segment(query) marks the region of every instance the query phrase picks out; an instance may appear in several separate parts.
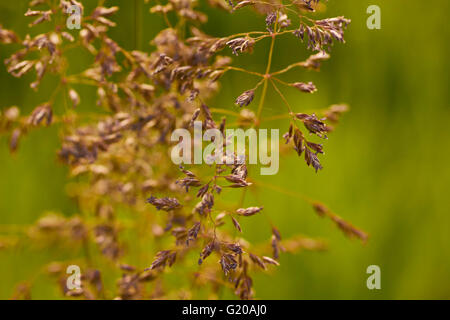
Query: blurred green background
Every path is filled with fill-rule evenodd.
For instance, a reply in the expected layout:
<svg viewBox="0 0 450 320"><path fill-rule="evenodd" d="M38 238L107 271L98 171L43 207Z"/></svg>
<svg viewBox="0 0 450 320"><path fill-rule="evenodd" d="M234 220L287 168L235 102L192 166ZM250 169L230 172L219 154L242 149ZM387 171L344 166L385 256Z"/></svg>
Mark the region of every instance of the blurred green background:
<svg viewBox="0 0 450 320"><path fill-rule="evenodd" d="M263 178L268 183L279 185L322 201L345 219L367 231L372 236L366 245L348 239L328 220L318 218L310 206L294 198L268 190L260 190L246 198L246 204L251 205L261 198L266 212L285 237L299 233L325 239L330 243L328 252L303 252L297 255L283 255L278 271L270 275L260 274L254 279L257 299L450 299L450 207L447 193L450 179L450 133L446 127L450 118L449 100L449 29L447 25L450 3L444 0L431 3L422 1L352 0L330 0L324 16L343 15L353 20L346 33L346 44L334 46L331 60L323 64L321 73L299 70L291 72L285 79L291 81L313 81L319 90L314 96L283 90L297 112L344 102L352 107L325 145L326 155L322 158L325 169L317 174L294 155L281 158L279 175ZM34 131L23 140L17 154L10 156L5 136L0 138L0 239L33 222L47 210L74 214L77 208L66 195L67 169L55 161L59 137L55 128ZM35 251L23 246L16 250L0 250L0 298L10 298L16 283L34 278L33 298L58 298L58 293L46 277L36 276L36 271L48 262L60 258L51 252ZM24 115L44 100L52 85L37 94L27 88L30 78L16 79L7 74L3 63L0 67L0 108L19 105ZM264 30L264 18L246 9L232 15L216 10L207 9L211 17L205 28L210 34L221 36L249 30ZM134 47L135 10L131 1L107 1L106 5L119 4L122 9L115 19L121 27L111 31L112 37L128 50ZM255 85L255 78L229 73L223 80L223 90L215 100L210 102L211 107L236 109L233 103L236 96ZM274 70L296 61L303 60L309 55L302 44L291 35L275 43ZM26 32L26 0L0 3L0 21L5 28ZM240 57L234 61L252 70L263 72L269 41L258 43L254 54ZM270 237L270 229L265 218L258 217L245 224L246 237L251 240L264 240ZM142 48L150 49L148 42L164 24L161 18L144 12L143 18ZM368 30L366 26L366 8L374 3L381 6L382 30ZM381 290L368 290L366 286L366 268L372 264L381 266ZM284 113L286 108L270 89L264 117ZM86 111L94 102L93 92L86 92L82 107ZM4 60L12 52L3 45L0 49L0 60ZM286 121L269 124L286 130ZM73 57L81 63L89 60L82 57Z"/></svg>

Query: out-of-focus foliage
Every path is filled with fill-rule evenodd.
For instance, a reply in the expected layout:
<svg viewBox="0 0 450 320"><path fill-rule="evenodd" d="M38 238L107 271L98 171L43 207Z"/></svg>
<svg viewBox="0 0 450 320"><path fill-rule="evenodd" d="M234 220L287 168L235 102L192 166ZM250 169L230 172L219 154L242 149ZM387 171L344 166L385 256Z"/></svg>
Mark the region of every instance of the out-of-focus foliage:
<svg viewBox="0 0 450 320"><path fill-rule="evenodd" d="M257 297L297 299L306 298L450 298L450 254L448 250L450 217L446 192L450 174L448 167L450 133L445 129L450 115L448 86L449 68L449 31L443 23L450 8L446 0L433 3L377 1L382 11L382 29L371 31L366 28L366 9L373 1L329 0L326 16L344 15L353 21L346 34L347 45L333 48L333 58L326 63L321 73L308 73L304 79L292 78L292 82L313 80L321 94L299 96L296 91L287 94L296 112L319 109L339 101L349 103L351 110L343 119L340 127L326 145L325 169L317 175L298 161L295 155L282 159L279 175L263 178L267 182L293 191L300 184L302 193L321 199L347 218L370 233L371 237L366 246L345 238L326 220L321 220L308 205L289 195L265 189L247 196L246 204L264 198L265 209L286 237L301 231L310 236L327 238L330 249L325 253L307 252L294 256L282 256L279 271L272 275L260 275L255 282ZM69 214L76 213L76 207L66 196L66 170L55 162L58 139L54 128L34 132L23 140L17 154L11 157L7 149L7 141L2 137L0 152L0 242L20 241L24 225L33 224L45 209ZM44 272L37 273L49 261L68 258L56 249L36 252L33 248L19 245L15 251L0 249L0 298L10 298L18 282L33 282L32 296L38 298L53 298L61 296L51 280ZM0 109L16 104L30 112L36 104L36 94L28 89L29 79L16 79L1 71L0 76ZM239 19L211 9L207 31L218 36L236 33L263 21L248 11L237 12ZM231 73L224 78L223 89L213 104L225 108L236 108L232 104L237 92L252 85L252 79ZM121 27L111 30L119 44L130 50L137 44L134 38L135 16L134 7L121 7ZM18 17L26 11L27 1L0 4L0 22L24 34L26 25ZM274 58L274 69L307 57L307 51L294 39L286 39L276 44L290 47ZM263 240L270 237L270 227L264 217L252 220L246 236L250 240ZM366 287L366 267L373 264L380 265L382 274L382 291L369 291ZM144 46L164 24L161 18L146 16L142 35ZM266 55L242 56L240 62L250 69L257 69L266 63ZM282 105L272 91L266 105L265 116L277 115ZM131 248L131 263L148 265L151 261L140 261L139 252L150 248ZM90 100L85 98L79 108L86 110L95 103L95 94ZM2 47L0 57L2 61L11 53ZM53 84L43 84L41 90L50 92ZM104 279L116 279L117 274L103 274ZM88 57L76 56L73 61L82 61Z"/></svg>

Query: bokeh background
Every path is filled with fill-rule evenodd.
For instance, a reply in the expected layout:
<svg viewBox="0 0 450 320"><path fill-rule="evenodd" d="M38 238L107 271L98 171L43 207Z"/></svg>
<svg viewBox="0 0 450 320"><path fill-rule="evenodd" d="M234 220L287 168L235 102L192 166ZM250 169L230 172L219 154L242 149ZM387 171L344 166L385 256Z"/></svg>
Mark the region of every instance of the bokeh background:
<svg viewBox="0 0 450 320"><path fill-rule="evenodd" d="M260 190L247 196L247 205L263 198L266 212L286 237L298 233L327 240L330 249L325 252L302 252L297 255L283 255L278 272L258 275L255 280L256 297L263 299L450 299L450 203L448 195L450 176L449 86L449 29L447 25L450 3L445 1L330 0L325 16L343 15L353 20L346 34L346 44L334 47L331 60L324 64L320 73L300 71L290 72L286 81L313 81L320 90L312 96L288 90L284 91L295 110L301 112L344 102L352 106L326 144L326 154L323 158L324 170L317 174L294 155L282 157L279 175L261 178L266 182L321 200L343 217L370 233L370 239L366 245L348 239L329 221L318 217L309 206L298 199L270 190ZM0 240L10 237L20 238L24 228L33 223L46 211L61 212L69 216L76 213L76 207L66 194L67 170L55 160L59 140L57 128L47 128L34 131L23 140L17 154L10 156L6 137L0 137ZM48 277L36 273L48 262L64 258L63 254L52 251L36 251L23 244L14 250L0 249L0 299L10 298L16 285L25 280L33 280L32 297L46 299L61 297ZM148 42L164 24L159 17L143 12L141 39L134 39L136 14L132 1L107 1L106 5L119 4L121 9L115 20L121 26L110 32L121 45L130 50L140 41L144 49L150 50ZM28 89L29 79L16 79L7 74L3 63L0 67L0 109L18 104L25 114L44 101L51 87L51 83L43 87L39 94ZM219 36L264 28L264 19L247 9L232 15L204 7L211 17L205 27L209 33ZM223 80L223 89L218 97L209 103L213 107L236 109L233 103L236 96L254 85L255 78L229 73ZM27 1L17 0L12 2L2 1L0 5L0 21L5 28L16 30L23 35L28 21L23 15L27 7ZM298 40L289 36L277 42L273 68L278 69L289 63L305 59L309 54ZM254 55L237 58L236 63L261 72L265 67L267 42L260 42ZM271 236L267 220L261 217L252 219L245 227L247 239L263 240ZM374 3L381 7L382 30L368 30L366 26L366 8ZM381 290L368 290L366 286L366 268L373 264L381 266ZM271 89L264 115L270 116L285 112L285 107ZM88 110L94 103L94 93L86 92L81 109ZM4 60L11 52L2 45L0 49L0 60ZM280 121L269 125L286 130L286 122ZM85 64L87 57L73 57L75 63Z"/></svg>

